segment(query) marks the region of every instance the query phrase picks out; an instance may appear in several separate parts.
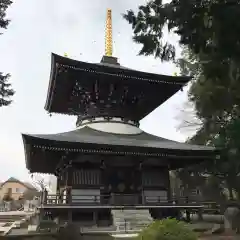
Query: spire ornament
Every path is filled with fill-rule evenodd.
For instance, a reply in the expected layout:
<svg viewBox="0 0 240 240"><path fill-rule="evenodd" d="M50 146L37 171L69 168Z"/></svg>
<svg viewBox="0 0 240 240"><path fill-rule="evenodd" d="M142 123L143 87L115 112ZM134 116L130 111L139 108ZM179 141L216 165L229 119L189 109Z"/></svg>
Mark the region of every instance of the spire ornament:
<svg viewBox="0 0 240 240"><path fill-rule="evenodd" d="M105 56L109 56L111 57L113 52L113 48L112 35L112 11L111 9L107 9L107 17L106 21L105 38Z"/></svg>

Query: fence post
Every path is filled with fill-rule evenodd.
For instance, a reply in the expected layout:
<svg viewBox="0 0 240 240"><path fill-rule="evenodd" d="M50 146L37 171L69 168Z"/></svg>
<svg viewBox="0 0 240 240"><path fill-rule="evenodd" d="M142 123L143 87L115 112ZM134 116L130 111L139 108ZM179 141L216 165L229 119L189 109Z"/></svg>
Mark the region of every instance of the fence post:
<svg viewBox="0 0 240 240"><path fill-rule="evenodd" d="M186 210L186 221L189 222L190 222L191 218L190 216L190 212L188 208ZM187 195L186 197L186 202L187 206L189 202L189 199Z"/></svg>
<svg viewBox="0 0 240 240"><path fill-rule="evenodd" d="M203 221L203 209L201 208L199 208L197 213L198 215L198 219L199 221Z"/></svg>
<svg viewBox="0 0 240 240"><path fill-rule="evenodd" d="M67 194L66 193L67 200L67 204L71 204L72 202L72 187L71 186L67 186L66 192Z"/></svg>
<svg viewBox="0 0 240 240"><path fill-rule="evenodd" d="M48 194L47 190L45 188L42 193L42 202L41 200L42 204L47 204Z"/></svg>

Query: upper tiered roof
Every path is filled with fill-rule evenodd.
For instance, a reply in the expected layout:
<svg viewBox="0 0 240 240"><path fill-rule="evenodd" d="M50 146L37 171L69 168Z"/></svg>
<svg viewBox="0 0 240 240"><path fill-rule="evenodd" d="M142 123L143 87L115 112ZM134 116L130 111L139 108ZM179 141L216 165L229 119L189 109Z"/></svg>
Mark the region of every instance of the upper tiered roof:
<svg viewBox="0 0 240 240"><path fill-rule="evenodd" d="M112 56L112 37L111 10L108 10L106 28L105 53L100 63L88 63L71 59L67 57L63 57L52 53L51 73L47 99L45 109L50 113L58 113L78 116L80 123L82 120L100 117L107 117L105 118L119 117L125 120L131 120L137 122L147 115L181 89L190 79L190 77L185 77L169 76L144 72L132 70L124 67L119 64L116 58Z"/></svg>
<svg viewBox="0 0 240 240"><path fill-rule="evenodd" d="M128 120L139 121L168 99L185 85L191 79L188 77L178 77L161 75L131 70L126 68L123 68L116 64L111 64L108 57L104 57L103 61L99 64L95 64L78 61L52 54L52 65L50 81L47 99L45 109L51 113L59 113L71 115L76 115L83 119L94 117L121 117Z"/></svg>

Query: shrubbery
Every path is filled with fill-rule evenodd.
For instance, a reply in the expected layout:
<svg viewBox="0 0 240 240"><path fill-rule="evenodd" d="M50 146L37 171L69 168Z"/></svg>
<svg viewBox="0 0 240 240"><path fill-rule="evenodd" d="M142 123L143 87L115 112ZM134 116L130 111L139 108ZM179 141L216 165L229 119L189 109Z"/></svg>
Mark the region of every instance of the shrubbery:
<svg viewBox="0 0 240 240"><path fill-rule="evenodd" d="M4 195L2 200L8 202L12 201L13 199L10 194L9 195L8 193Z"/></svg>
<svg viewBox="0 0 240 240"><path fill-rule="evenodd" d="M197 236L184 222L178 221L175 219L166 219L162 220L158 220L149 225L146 229L145 228L137 238L137 240L197 240Z"/></svg>

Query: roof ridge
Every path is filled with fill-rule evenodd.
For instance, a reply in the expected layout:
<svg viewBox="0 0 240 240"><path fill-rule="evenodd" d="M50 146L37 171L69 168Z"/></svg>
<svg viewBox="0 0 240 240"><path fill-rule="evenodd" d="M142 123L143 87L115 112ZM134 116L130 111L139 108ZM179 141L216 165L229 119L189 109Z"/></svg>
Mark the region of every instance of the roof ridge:
<svg viewBox="0 0 240 240"><path fill-rule="evenodd" d="M7 181L0 182L0 186L3 186L5 183L10 182L17 182L23 185L27 188L36 189L31 183L26 181L22 181L14 177L11 177L6 180Z"/></svg>

